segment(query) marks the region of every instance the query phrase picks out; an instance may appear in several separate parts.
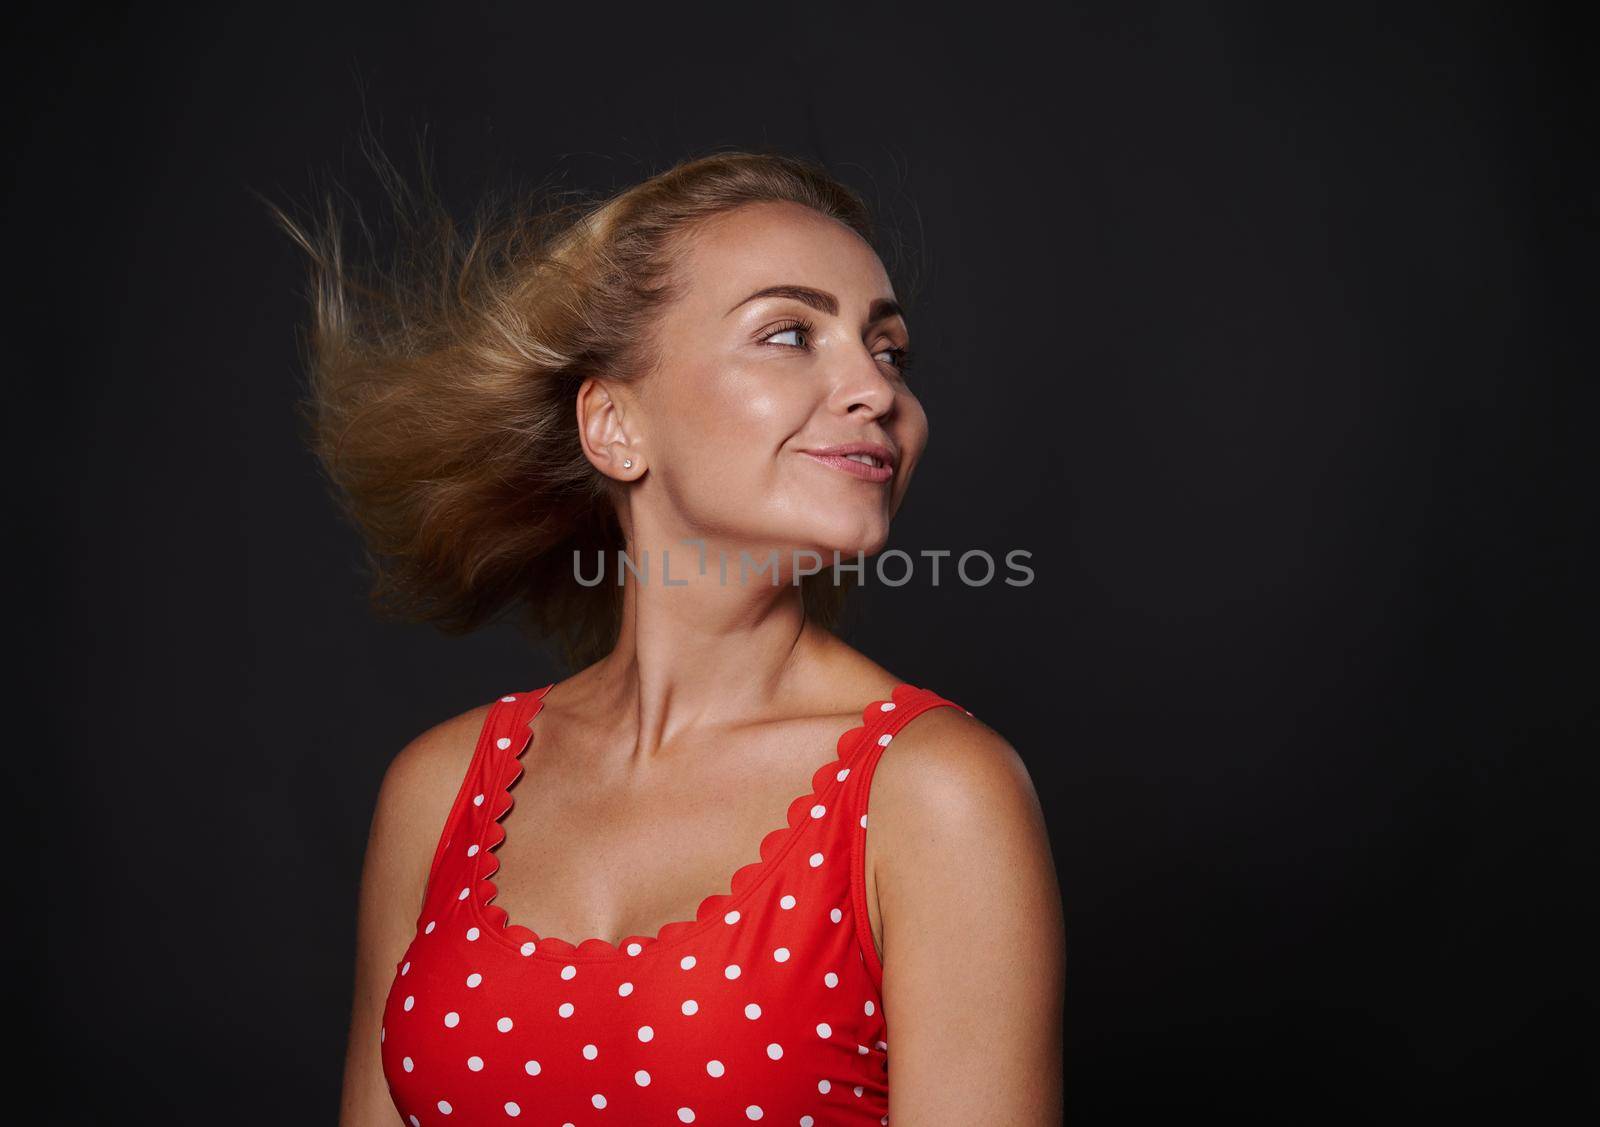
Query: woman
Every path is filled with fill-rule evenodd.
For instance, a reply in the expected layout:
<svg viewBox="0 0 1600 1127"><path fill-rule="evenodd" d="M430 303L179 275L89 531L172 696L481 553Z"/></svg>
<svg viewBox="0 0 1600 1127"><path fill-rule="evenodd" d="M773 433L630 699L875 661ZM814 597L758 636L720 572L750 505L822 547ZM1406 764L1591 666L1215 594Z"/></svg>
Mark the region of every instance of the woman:
<svg viewBox="0 0 1600 1127"><path fill-rule="evenodd" d="M380 601L458 631L513 607L562 641L578 673L550 685L517 688L419 735L393 759L377 799L360 896L357 983L343 1089L342 1125L425 1124L888 1123L1041 1125L1059 1123L1064 935L1056 878L1037 796L1014 748L954 701L904 682L830 633L844 589L826 564L880 551L927 442L928 422L906 373L910 336L858 197L817 168L790 158L727 152L682 164L604 202L486 224L465 242L434 211L402 210L408 242L393 268L358 276L338 252L335 219L310 232L279 216L314 258L317 302L311 338L313 442L380 566Z"/></svg>

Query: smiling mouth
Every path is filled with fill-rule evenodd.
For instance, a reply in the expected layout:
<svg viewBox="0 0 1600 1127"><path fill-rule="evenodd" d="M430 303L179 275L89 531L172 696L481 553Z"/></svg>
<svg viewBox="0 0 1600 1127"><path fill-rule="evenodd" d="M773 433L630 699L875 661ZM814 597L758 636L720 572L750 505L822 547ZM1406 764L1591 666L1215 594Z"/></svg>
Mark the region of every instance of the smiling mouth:
<svg viewBox="0 0 1600 1127"><path fill-rule="evenodd" d="M835 454L817 453L806 451L807 456L819 462L861 479L876 483L888 482L893 475L893 468L875 456L867 453Z"/></svg>

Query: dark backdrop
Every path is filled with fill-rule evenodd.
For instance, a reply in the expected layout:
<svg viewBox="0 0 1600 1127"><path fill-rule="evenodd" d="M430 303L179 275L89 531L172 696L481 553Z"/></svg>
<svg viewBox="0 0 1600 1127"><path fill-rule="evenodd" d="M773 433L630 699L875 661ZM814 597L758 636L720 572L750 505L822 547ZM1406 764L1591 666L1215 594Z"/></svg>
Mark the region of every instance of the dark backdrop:
<svg viewBox="0 0 1600 1127"><path fill-rule="evenodd" d="M444 192L464 210L485 185L552 178L574 187L615 188L715 145L770 145L820 160L870 195L906 247L932 440L893 546L1033 551L1033 587L874 589L850 637L902 678L950 695L1007 735L1029 764L1050 822L1068 922L1067 1094L1076 1121L1114 1122L1214 1108L1235 1120L1373 1119L1594 1098L1595 1027L1591 557L1577 549L1593 518L1587 451L1596 405L1585 334L1594 292L1558 281L1593 264L1592 114L1577 31L1530 7L1295 11L1185 5L900 14L874 8L639 14L603 5L365 9L279 4L191 11L40 9L20 29L7 239L14 286L13 426L37 442L15 484L42 508L49 603L17 598L48 636L47 740L13 747L11 788L38 818L47 1055L70 1070L45 1121L333 1122L350 1000L356 883L376 787L390 756L428 724L561 671L506 626L458 640L369 617L356 537L339 522L294 429L301 264L250 192L297 201L328 171L367 192L355 146L363 115L399 159L426 129Z"/></svg>

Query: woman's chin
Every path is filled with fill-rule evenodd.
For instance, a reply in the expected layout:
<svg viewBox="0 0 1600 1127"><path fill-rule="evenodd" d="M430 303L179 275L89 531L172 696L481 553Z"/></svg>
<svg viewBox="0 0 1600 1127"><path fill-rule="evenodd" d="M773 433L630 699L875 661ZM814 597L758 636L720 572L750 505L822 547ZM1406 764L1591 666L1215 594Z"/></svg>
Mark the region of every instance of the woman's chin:
<svg viewBox="0 0 1600 1127"><path fill-rule="evenodd" d="M797 552L807 550L816 552L821 558L824 566L831 565L836 551L841 565L856 562L858 554L870 558L886 546L888 539L888 527L864 530L859 527L848 531L841 530L833 535L820 536L799 542L810 544L809 549L796 549Z"/></svg>

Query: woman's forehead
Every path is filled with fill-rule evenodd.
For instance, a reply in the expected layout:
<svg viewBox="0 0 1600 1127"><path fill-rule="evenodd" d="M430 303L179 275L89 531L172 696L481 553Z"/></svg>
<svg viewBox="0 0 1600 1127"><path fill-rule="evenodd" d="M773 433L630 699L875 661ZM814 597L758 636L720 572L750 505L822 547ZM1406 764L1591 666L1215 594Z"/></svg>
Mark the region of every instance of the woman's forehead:
<svg viewBox="0 0 1600 1127"><path fill-rule="evenodd" d="M688 241L680 264L688 284L686 297L702 312L721 316L758 289L780 285L806 286L836 294L847 307L892 295L892 289L881 261L864 239L846 225L801 205L784 202L746 205L702 224Z"/></svg>

